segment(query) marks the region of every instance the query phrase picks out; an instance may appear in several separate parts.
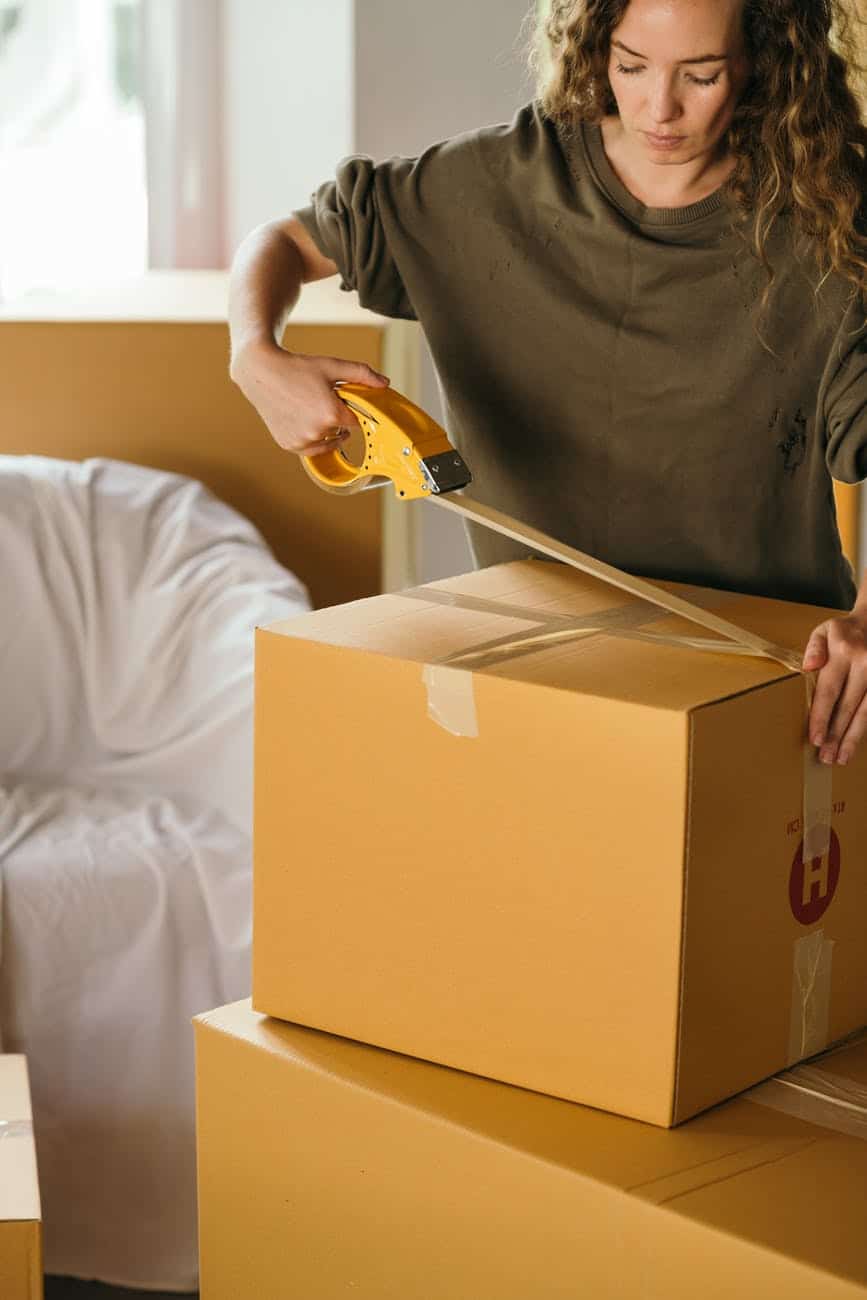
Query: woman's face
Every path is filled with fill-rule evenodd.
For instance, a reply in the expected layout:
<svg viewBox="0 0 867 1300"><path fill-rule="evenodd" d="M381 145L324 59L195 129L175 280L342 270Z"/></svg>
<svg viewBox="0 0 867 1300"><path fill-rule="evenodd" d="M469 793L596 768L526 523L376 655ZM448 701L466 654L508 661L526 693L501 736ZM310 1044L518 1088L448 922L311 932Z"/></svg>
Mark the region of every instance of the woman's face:
<svg viewBox="0 0 867 1300"><path fill-rule="evenodd" d="M678 164L715 153L732 120L735 108L750 75L743 41L742 20L743 0L631 0L623 18L612 34L608 74L624 132L647 160L661 164Z"/></svg>

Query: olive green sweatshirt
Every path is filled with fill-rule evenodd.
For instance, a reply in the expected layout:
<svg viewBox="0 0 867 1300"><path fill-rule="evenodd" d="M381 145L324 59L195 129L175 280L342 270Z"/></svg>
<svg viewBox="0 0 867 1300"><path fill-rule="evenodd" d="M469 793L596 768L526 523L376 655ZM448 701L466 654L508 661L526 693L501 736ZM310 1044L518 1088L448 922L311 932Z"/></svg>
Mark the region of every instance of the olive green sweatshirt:
<svg viewBox="0 0 867 1300"><path fill-rule="evenodd" d="M647 209L622 185L607 160L598 126L562 131L530 103L511 121L437 143L416 159L397 158L378 164L361 155L346 159L298 217L363 305L388 316L419 320L426 333L443 390L447 428L475 475L469 494L631 573L849 609L856 592L836 526L831 476L852 483L867 476L867 339L863 307L840 278L830 277L817 294L815 267L797 258L788 224L779 223L769 251L776 273L769 309L761 321L755 312L767 278L734 221L722 191L686 208ZM471 530L477 561L484 566L522 554L521 548L481 528Z"/></svg>

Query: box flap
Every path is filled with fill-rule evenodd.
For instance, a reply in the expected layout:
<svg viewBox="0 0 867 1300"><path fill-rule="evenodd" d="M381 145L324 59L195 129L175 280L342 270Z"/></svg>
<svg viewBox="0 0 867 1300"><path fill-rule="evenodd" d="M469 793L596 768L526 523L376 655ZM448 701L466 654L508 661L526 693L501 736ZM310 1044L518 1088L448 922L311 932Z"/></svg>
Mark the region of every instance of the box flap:
<svg viewBox="0 0 867 1300"><path fill-rule="evenodd" d="M270 625L270 633L333 644L422 663L441 663L521 681L529 681L592 696L685 711L788 676L786 669L770 660L668 644L665 639L689 637L714 642L714 635L568 567L545 561L527 560L499 566L405 591L323 610ZM744 628L800 652L813 628L831 612L791 603L660 582L665 589L717 613Z"/></svg>

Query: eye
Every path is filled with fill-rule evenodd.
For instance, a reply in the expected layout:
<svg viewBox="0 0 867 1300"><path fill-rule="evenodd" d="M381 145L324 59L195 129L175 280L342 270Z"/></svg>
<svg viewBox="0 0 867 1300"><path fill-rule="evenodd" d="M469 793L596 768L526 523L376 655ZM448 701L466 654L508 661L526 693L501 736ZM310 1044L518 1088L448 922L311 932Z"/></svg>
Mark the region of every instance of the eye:
<svg viewBox="0 0 867 1300"><path fill-rule="evenodd" d="M722 69L716 74L710 78L705 79L697 77L693 75L689 75L688 79L697 85L707 87L715 86L719 81L722 74Z"/></svg>
<svg viewBox="0 0 867 1300"><path fill-rule="evenodd" d="M616 71L621 74L628 75L633 75L642 72L644 69L643 65L632 65L628 66L618 62L616 65Z"/></svg>

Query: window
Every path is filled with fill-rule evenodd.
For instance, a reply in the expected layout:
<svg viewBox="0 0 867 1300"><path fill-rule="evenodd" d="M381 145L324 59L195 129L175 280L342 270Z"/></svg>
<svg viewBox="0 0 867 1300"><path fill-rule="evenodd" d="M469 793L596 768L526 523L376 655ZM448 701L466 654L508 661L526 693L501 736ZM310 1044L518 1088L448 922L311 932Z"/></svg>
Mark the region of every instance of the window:
<svg viewBox="0 0 867 1300"><path fill-rule="evenodd" d="M0 298L11 299L33 290L64 289L141 272L147 265L147 210L139 0L0 0Z"/></svg>

